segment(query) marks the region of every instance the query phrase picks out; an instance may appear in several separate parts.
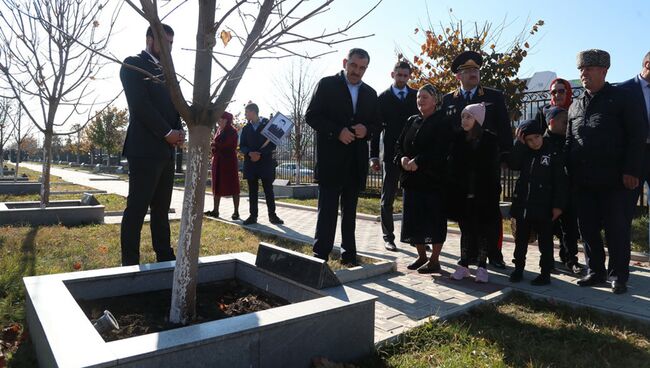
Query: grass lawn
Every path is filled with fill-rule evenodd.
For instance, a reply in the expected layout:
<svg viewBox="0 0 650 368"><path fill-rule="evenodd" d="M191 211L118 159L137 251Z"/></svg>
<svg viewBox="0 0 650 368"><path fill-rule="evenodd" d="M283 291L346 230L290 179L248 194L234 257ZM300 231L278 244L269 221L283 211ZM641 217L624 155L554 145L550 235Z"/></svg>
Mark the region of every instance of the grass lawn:
<svg viewBox="0 0 650 368"><path fill-rule="evenodd" d="M0 270L0 330L15 325L21 331L25 323L23 277L30 276L120 266L120 224L104 224L79 227L50 226L34 227L18 227L10 226L0 227ZM304 244L254 232L241 227L227 224L217 221L203 220L200 255L202 256L242 252L256 253L259 242L267 242L311 255L311 245ZM8 356L9 366L24 367L35 366L33 346L28 342L19 347L17 352L5 351L6 347L0 345L3 353ZM141 263L155 262L155 257L151 245L151 236L149 228L146 224L143 228L141 246ZM171 224L172 244L177 244L180 223L174 220ZM340 264L335 260L331 260L329 264L332 269L341 269ZM2 354L0 354L0 368L2 365Z"/></svg>
<svg viewBox="0 0 650 368"><path fill-rule="evenodd" d="M116 194L95 194L95 196L100 203L105 206L105 211L122 211L126 206L126 198ZM91 190L92 188L63 181L59 176L51 176L51 181L50 192L57 192ZM40 194L14 195L0 194L0 202L27 201L40 201ZM50 200L77 200L81 198L82 194L56 194L50 196ZM19 173L27 175L30 181L36 181L42 173L25 168L19 168Z"/></svg>
<svg viewBox="0 0 650 368"><path fill-rule="evenodd" d="M431 322L407 332L401 341L381 348L372 356L355 365L359 367L402 367L406 368L427 367L631 367L650 367L650 327L641 323L627 321L619 317L607 316L588 309L576 309L543 301L533 300L521 294L514 294L496 305L485 305L455 319L444 322Z"/></svg>

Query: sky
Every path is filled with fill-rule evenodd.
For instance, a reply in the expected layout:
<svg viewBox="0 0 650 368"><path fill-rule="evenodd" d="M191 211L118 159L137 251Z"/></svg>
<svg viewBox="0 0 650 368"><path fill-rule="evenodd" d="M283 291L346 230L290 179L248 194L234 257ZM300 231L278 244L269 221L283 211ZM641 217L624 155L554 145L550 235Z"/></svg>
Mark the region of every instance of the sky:
<svg viewBox="0 0 650 368"><path fill-rule="evenodd" d="M440 31L440 24L448 25L450 21L462 20L464 24L491 22L494 27L505 24L501 45L505 43L541 18L545 23L536 35L530 37L531 51L520 67L519 77L530 77L534 72L553 71L560 77L577 80L578 72L575 66L576 54L583 49L598 48L610 51L612 65L608 74L609 82L618 82L631 78L640 71L641 60L650 47L646 37L650 14L647 0L624 0L615 2L602 0L540 1L486 0L482 1L466 0L447 1L429 0L384 0L380 6L347 34L351 37L370 34L374 36L337 45L332 48L305 45L305 51L313 54L324 51L334 52L309 63L314 80L341 71L343 59L350 47L362 47L370 53L371 61L363 80L379 92L391 84L390 73L399 49L410 58L418 54L424 35L414 32L415 28L426 29L432 24ZM245 74L228 109L236 114L242 112L244 104L251 101L258 103L261 115L266 116L280 109L277 80L282 78L297 58L253 60ZM174 47L172 54L178 72L191 80L193 75L194 61L192 49L195 43L197 11L196 1L187 1L164 21L175 29ZM120 59L139 53L144 47L147 22L125 4L116 25L110 44L111 53ZM321 15L301 30L311 34L334 30L361 15L374 4L374 0L336 0L328 12ZM102 69L103 81L99 81L96 90L108 96L122 89L119 80L119 65L113 64ZM191 97L191 86L187 83L182 84L186 99ZM119 107L126 107L126 99L122 96L115 102ZM230 52L237 50L235 45L224 48L219 44L220 50ZM160 12L165 13L174 5L168 6ZM217 11L217 17L224 13L224 9ZM183 1L172 1L172 5Z"/></svg>

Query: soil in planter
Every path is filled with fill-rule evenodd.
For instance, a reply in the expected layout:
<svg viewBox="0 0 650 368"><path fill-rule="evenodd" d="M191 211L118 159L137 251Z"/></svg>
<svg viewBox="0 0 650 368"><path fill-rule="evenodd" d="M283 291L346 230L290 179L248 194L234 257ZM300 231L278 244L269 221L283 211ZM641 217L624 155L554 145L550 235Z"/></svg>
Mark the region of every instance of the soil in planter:
<svg viewBox="0 0 650 368"><path fill-rule="evenodd" d="M102 316L105 309L109 310L118 322L120 329L101 333L102 337L106 342L183 327L169 322L169 312L171 300L171 289L92 300L77 300L80 306L89 320L93 321ZM263 290L249 284L236 280L226 280L217 282L201 284L197 285L196 318L191 324L195 324L227 318L290 304L288 301L268 293Z"/></svg>

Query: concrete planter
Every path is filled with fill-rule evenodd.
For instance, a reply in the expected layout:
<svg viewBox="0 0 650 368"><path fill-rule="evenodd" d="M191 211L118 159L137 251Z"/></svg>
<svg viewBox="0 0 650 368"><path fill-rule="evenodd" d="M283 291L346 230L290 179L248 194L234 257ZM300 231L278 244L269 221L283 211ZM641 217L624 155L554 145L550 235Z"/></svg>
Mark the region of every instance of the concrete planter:
<svg viewBox="0 0 650 368"><path fill-rule="evenodd" d="M95 223L103 223L104 219L104 205L84 205L81 200L63 200L61 201L51 201L46 208L41 209L39 201L11 202L6 202L0 203L0 225L19 224L46 225L61 224L67 226L71 226Z"/></svg>
<svg viewBox="0 0 650 368"><path fill-rule="evenodd" d="M289 305L253 313L110 342L104 342L75 300L102 298L171 288L174 262L168 262L25 278L27 321L40 365L56 367L183 367L197 366L242 367L309 367L312 357L325 357L338 361L348 361L369 354L373 348L375 297L343 286L320 290L312 289L254 266L255 257L247 253L234 254L201 258L199 265L199 283L230 279L241 280L290 301Z"/></svg>
<svg viewBox="0 0 650 368"><path fill-rule="evenodd" d="M24 176L25 177L22 176L14 177L14 175L3 175L5 176L0 176L0 182L12 182L16 181L19 182L23 182L28 181L28 177Z"/></svg>
<svg viewBox="0 0 650 368"><path fill-rule="evenodd" d="M39 182L19 181L21 182L6 181L2 181L0 184L0 194L17 195L32 194L36 194L40 193L41 183Z"/></svg>
<svg viewBox="0 0 650 368"><path fill-rule="evenodd" d="M273 184L273 190L276 197L280 197L302 199L310 199L318 197L318 184L303 184L295 185L297 184L285 185L277 185Z"/></svg>

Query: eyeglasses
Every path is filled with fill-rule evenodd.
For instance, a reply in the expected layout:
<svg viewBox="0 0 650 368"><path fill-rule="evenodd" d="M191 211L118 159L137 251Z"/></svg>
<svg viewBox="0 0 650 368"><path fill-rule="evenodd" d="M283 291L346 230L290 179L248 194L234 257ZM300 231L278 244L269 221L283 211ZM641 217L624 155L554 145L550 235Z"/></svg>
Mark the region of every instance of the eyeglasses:
<svg viewBox="0 0 650 368"><path fill-rule="evenodd" d="M559 94L563 94L567 92L566 91L565 89L559 89L557 90L552 90L549 92L553 95Z"/></svg>

